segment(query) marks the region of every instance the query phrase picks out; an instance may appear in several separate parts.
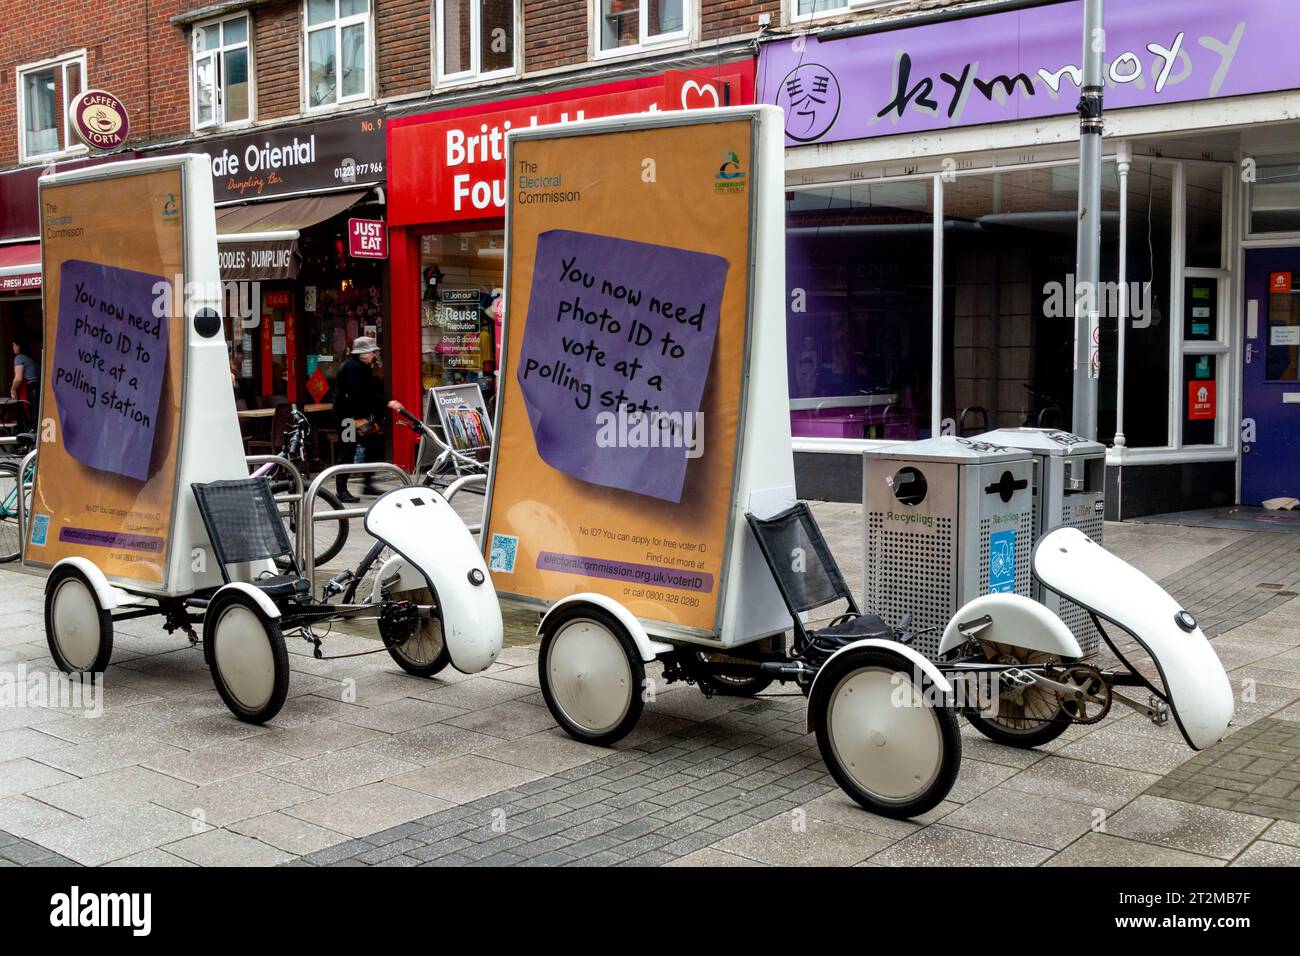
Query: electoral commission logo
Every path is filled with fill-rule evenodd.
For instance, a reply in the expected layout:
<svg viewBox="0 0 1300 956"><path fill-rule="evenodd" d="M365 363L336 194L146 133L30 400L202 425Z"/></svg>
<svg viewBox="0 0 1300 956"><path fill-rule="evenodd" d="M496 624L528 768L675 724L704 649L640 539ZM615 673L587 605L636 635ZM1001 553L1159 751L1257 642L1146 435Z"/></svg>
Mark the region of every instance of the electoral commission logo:
<svg viewBox="0 0 1300 956"><path fill-rule="evenodd" d="M806 63L795 67L783 80L775 103L784 109L786 136L798 142L814 142L826 134L836 122L841 104L840 86L832 71L820 64Z"/></svg>

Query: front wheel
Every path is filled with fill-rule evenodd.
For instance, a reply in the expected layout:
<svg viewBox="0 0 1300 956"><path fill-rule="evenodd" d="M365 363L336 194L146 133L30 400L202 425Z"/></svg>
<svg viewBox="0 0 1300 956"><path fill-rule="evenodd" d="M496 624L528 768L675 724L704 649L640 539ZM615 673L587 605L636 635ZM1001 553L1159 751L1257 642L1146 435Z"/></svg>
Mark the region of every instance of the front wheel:
<svg viewBox="0 0 1300 956"><path fill-rule="evenodd" d="M26 494L25 501L30 505L30 493L20 486L18 478L18 465L14 462L0 461L0 564L16 561L21 557L23 544L19 526L19 494Z"/></svg>
<svg viewBox="0 0 1300 956"><path fill-rule="evenodd" d="M821 755L835 780L846 793L867 810L884 816L904 818L920 815L941 802L954 784L961 759L961 740L953 710L926 700L932 685L914 675L912 663L896 653L872 648L841 653L825 665L815 681L809 701Z"/></svg>
<svg viewBox="0 0 1300 956"><path fill-rule="evenodd" d="M55 568L47 580L45 592L45 626L48 646L55 664L63 673L99 673L106 669L111 658L113 643L113 625L111 611L101 606L94 587L85 573L73 565L64 564Z"/></svg>
<svg viewBox="0 0 1300 956"><path fill-rule="evenodd" d="M625 737L635 725L644 707L642 692L646 671L635 643L625 627L609 613L594 606L580 605L559 610L547 618L539 655L539 679L545 702L559 725L575 740L598 745L609 745Z"/></svg>
<svg viewBox="0 0 1300 956"><path fill-rule="evenodd" d="M289 680L289 667L284 639L276 620L268 616L253 597L241 590L226 590L217 594L206 609L203 625L204 648L215 687L231 712L242 721L261 725L276 716L286 700Z"/></svg>

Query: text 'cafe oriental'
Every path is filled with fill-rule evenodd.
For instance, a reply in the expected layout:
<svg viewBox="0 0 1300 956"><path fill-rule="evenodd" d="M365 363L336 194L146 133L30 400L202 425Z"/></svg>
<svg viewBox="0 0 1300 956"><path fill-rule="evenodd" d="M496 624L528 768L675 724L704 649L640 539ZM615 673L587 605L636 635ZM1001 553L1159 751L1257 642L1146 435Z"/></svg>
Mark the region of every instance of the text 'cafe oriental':
<svg viewBox="0 0 1300 956"><path fill-rule="evenodd" d="M432 386L479 382L486 396L493 388L503 303L505 203L514 180L506 181L505 138L509 129L577 121L621 114L748 104L754 100L754 68L752 59L704 69L666 72L651 76L416 115L392 116L387 123L391 356L390 378L393 396L413 408L423 408L423 395ZM400 446L393 450L397 461L410 464L413 448Z"/></svg>

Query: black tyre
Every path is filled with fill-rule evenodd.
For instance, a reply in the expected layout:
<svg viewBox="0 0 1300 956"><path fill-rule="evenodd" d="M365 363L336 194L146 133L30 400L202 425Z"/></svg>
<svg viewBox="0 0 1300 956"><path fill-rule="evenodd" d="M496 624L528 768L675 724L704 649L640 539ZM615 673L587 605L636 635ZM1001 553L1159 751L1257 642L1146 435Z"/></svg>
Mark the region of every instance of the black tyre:
<svg viewBox="0 0 1300 956"><path fill-rule="evenodd" d="M286 700L289 681L289 666L286 646L277 621L267 615L252 596L240 590L229 589L218 592L205 612L203 626L205 656L217 691L232 713L242 721L254 724L264 723L276 716Z"/></svg>
<svg viewBox="0 0 1300 956"><path fill-rule="evenodd" d="M1062 708L1060 698L1052 691L1031 686L1027 688L1003 688L996 703L996 713L985 713L974 708L965 709L964 715L971 725L990 740L1000 744L1025 749L1041 746L1061 736L1072 723L1070 715ZM1059 659L1054 656L1002 645L980 644L984 655L989 661L1012 664L1055 664Z"/></svg>
<svg viewBox="0 0 1300 956"><path fill-rule="evenodd" d="M770 686L774 682L774 678L765 676L747 677L739 677L727 675L715 674L706 677L699 682L707 687L710 693L720 696L743 697L752 697L759 694Z"/></svg>
<svg viewBox="0 0 1300 956"><path fill-rule="evenodd" d="M539 680L546 704L559 725L575 740L598 745L609 745L625 737L635 725L644 707L645 668L635 643L625 627L609 613L590 604L562 608L546 620L539 656Z"/></svg>
<svg viewBox="0 0 1300 956"><path fill-rule="evenodd" d="M902 655L873 647L836 655L818 674L809 700L818 746L828 769L843 791L867 810L887 817L905 818L920 815L941 802L954 784L961 760L961 738L952 708L928 701L932 686L914 673L914 665Z"/></svg>
<svg viewBox="0 0 1300 956"><path fill-rule="evenodd" d="M345 545L350 531L350 520L316 521L314 529L314 561L317 568L329 562L339 554ZM325 508L317 504L316 512L344 510L344 506L333 492L326 489L320 489L317 494L317 502L324 502ZM296 541L297 503L291 503L284 518L292 540ZM287 569L288 561L280 562L282 569Z"/></svg>
<svg viewBox="0 0 1300 956"><path fill-rule="evenodd" d="M89 578L79 569L71 565L60 565L52 571L46 583L44 616L47 641L54 663L63 673L99 673L107 668L112 654L113 640L113 625L111 611L102 607Z"/></svg>
<svg viewBox="0 0 1300 956"><path fill-rule="evenodd" d="M400 643L387 644L390 656L404 671L418 677L433 677L447 667L450 662L450 657L444 636L440 612L436 611L433 617L421 620L417 631ZM428 587L415 590L395 592L391 595L393 600L408 600L420 605L436 604L432 593Z"/></svg>

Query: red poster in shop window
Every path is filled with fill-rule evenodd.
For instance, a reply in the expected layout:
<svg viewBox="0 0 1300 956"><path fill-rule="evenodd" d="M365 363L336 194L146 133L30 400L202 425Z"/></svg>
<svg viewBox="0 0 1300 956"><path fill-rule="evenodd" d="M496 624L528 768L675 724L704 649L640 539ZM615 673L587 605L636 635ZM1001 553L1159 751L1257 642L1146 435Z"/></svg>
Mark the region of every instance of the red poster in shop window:
<svg viewBox="0 0 1300 956"><path fill-rule="evenodd" d="M1188 382L1188 419L1194 421L1215 419L1217 414L1216 389L1216 382L1210 381L1194 381Z"/></svg>
<svg viewBox="0 0 1300 956"><path fill-rule="evenodd" d="M318 403L322 401L323 397L329 390L329 382L318 368L307 380L306 386L314 401Z"/></svg>
<svg viewBox="0 0 1300 956"><path fill-rule="evenodd" d="M285 348L285 362L287 386L287 399L291 402L299 402L297 371L296 323L294 314L286 311L285 316L286 343Z"/></svg>
<svg viewBox="0 0 1300 956"><path fill-rule="evenodd" d="M1273 293L1290 293L1292 290L1292 273L1288 272L1275 272L1270 274L1270 291Z"/></svg>
<svg viewBox="0 0 1300 956"><path fill-rule="evenodd" d="M274 373L273 366L272 325L272 315L262 315L261 322L261 367L262 373L261 396L269 396L273 394L273 379Z"/></svg>

